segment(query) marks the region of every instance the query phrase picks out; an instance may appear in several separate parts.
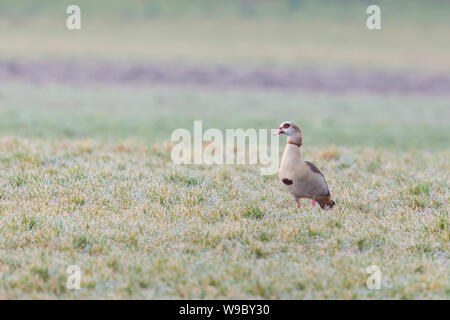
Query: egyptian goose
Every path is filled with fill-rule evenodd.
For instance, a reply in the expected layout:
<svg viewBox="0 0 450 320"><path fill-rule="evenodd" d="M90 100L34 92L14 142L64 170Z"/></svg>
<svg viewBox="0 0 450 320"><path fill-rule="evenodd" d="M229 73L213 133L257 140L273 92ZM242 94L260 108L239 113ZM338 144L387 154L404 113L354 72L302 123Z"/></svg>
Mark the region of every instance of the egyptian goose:
<svg viewBox="0 0 450 320"><path fill-rule="evenodd" d="M283 122L278 130L275 134L285 134L289 137L282 158L279 171L279 179L287 186L288 190L294 198L297 204L297 208L300 208L299 198L307 198L312 199L312 206L315 207L315 200L319 203L322 209L330 209L336 204L330 197L330 193L327 184L323 175L317 167L312 163L308 161L303 161L301 156L300 149L302 142L302 134L300 128L292 122Z"/></svg>

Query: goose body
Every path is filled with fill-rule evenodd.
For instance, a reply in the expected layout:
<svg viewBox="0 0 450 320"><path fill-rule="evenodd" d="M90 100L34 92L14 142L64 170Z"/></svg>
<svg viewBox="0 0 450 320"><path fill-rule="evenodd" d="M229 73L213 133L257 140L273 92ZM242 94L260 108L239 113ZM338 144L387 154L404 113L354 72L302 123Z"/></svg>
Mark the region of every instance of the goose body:
<svg viewBox="0 0 450 320"><path fill-rule="evenodd" d="M331 209L335 203L330 197L330 193L325 179L323 175L315 165L308 161L303 161L300 150L302 143L302 135L300 130L295 124L288 122L281 123L281 125L278 133L283 133L288 135L288 143L285 148L281 162L279 172L279 177L281 181L287 188L289 192L294 198L299 208L299 199L304 198L308 198L313 200L313 206L315 206L315 200L319 203L322 209Z"/></svg>

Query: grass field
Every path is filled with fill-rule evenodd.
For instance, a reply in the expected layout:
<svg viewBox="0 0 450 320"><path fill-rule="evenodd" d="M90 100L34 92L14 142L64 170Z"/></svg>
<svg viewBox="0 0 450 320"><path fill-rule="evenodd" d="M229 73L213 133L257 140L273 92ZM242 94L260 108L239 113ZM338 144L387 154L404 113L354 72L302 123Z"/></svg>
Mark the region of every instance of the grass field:
<svg viewBox="0 0 450 320"><path fill-rule="evenodd" d="M321 298L448 298L448 244L449 240L447 170L448 152L426 153L395 153L365 148L308 149L305 156L318 162L326 173L337 204L336 210L330 213L314 210L305 201L300 213L274 177L262 178L258 170L238 167L176 168L167 164L169 158L166 145L119 144L105 145L86 140L52 144L38 141L2 139L2 192L0 206L2 217L2 298ZM66 267L71 264L79 265L83 273L80 291L66 290ZM365 267L377 264L382 272L382 290L367 290Z"/></svg>
<svg viewBox="0 0 450 320"><path fill-rule="evenodd" d="M276 7L265 1L258 7L239 1L216 7L197 0L189 11L171 1L147 6L135 0L126 9L118 1L86 3L83 33L68 33L64 28L64 0L60 7L43 0L0 3L0 124L0 299L77 299L159 299L163 298L214 299L320 299L450 299L450 225L449 212L450 103L445 84L450 66L446 0L432 6L417 0L407 9L388 3L382 32L368 34L358 14L365 4L361 1L341 3L343 7L318 5L311 1L287 1ZM174 165L170 158L172 130L179 128L193 129L193 120L202 120L205 128L275 129L286 119L299 125L303 133L303 157L315 163L325 175L336 207L328 212L312 208L310 201L303 200L300 212L276 176L261 176L257 165ZM353 74L401 72L393 82L416 83L426 74L437 74L441 84L440 94L418 89L386 93L370 82L368 91L359 89L357 79L348 83L352 90L340 93L319 86L313 90L256 86L209 86L187 83L67 82L57 69L49 81L40 67L15 77L17 65L8 63L21 62L54 67L53 60L67 63L107 61L119 65L126 60L151 66L162 62L177 71L180 65L249 67L276 72L280 66L297 70L349 70ZM368 290L366 268L376 264L382 272L381 290ZM80 290L66 288L68 265L78 265L82 272ZM297 30L306 30L299 42ZM124 26L112 32L111 25ZM281 154L286 138L281 137ZM57 19L62 7L62 23ZM403 72L413 75L402 78Z"/></svg>
<svg viewBox="0 0 450 320"><path fill-rule="evenodd" d="M31 87L14 85L1 90L0 190L2 298L289 298L448 298L448 256L449 244L448 187L449 151L447 147L449 105L446 99L427 99L428 108L419 113L422 98L337 96L301 94L174 89L86 88ZM284 118L296 121L304 132L304 157L313 161L325 172L338 206L332 212L314 211L306 200L300 212L275 176L261 177L257 166L174 166L170 160L170 134L173 128L184 127L192 130L193 119L203 119L205 127L234 128L275 128ZM76 292L67 290L65 268L73 263L83 270L82 289ZM383 289L376 292L367 289L365 267L377 264L383 272ZM405 103L413 112L402 118ZM315 112L328 115L324 118L315 118Z"/></svg>
<svg viewBox="0 0 450 320"><path fill-rule="evenodd" d="M0 4L0 57L15 57L24 59L61 58L124 60L155 62L254 65L278 65L327 68L344 67L355 67L367 69L405 69L439 71L450 71L450 41L448 36L450 1L437 1L433 6L423 0L377 0L383 8L382 21L384 27L376 32L368 32L366 25L366 9L369 2L354 0L349 1L321 0L244 1L192 1L186 3L175 0L155 1L129 1L125 6L121 0L78 0L82 13L82 32L69 32L64 25L67 17L65 10L73 1L63 0L56 2L50 0L20 0Z"/></svg>

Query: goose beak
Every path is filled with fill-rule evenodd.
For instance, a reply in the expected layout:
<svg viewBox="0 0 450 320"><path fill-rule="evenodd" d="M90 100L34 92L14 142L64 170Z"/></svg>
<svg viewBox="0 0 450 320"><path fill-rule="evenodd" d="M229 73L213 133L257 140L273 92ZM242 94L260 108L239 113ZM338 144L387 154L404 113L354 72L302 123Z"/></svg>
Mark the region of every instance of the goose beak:
<svg viewBox="0 0 450 320"><path fill-rule="evenodd" d="M273 134L274 135L282 134L283 132L284 131L280 128L279 127L278 131Z"/></svg>

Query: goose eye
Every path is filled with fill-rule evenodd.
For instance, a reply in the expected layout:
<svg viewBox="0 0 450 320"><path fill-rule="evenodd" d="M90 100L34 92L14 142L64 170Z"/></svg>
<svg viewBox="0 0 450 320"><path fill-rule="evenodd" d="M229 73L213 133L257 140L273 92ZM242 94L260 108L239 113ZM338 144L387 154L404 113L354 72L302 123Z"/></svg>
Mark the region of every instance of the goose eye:
<svg viewBox="0 0 450 320"><path fill-rule="evenodd" d="M283 127L284 128L286 129L290 127L290 125L288 124L284 124Z"/></svg>

